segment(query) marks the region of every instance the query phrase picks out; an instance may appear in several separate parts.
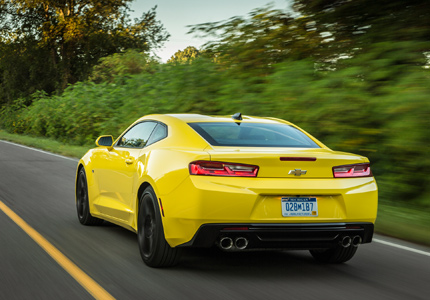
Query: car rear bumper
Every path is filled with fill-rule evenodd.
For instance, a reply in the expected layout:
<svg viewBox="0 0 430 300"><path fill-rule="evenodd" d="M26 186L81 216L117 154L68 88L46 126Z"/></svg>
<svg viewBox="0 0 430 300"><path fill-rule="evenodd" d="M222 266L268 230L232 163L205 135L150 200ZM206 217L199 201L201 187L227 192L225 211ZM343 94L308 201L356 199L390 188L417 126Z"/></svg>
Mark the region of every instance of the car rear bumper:
<svg viewBox="0 0 430 300"><path fill-rule="evenodd" d="M213 176L190 176L182 182L170 193L160 195L164 210L163 225L166 240L172 248L187 243L197 236L196 232L207 226L213 226L233 224L272 224L273 228L296 228L296 224L304 226L315 224L348 224L365 223L374 224L376 217L378 200L376 183L373 177L357 178L320 179L250 178L229 178ZM318 202L318 215L304 217L282 216L282 197L298 197L315 197ZM265 240L264 245L278 244L278 241L270 242ZM289 242L280 240L280 245ZM253 229L249 235L257 229Z"/></svg>
<svg viewBox="0 0 430 300"><path fill-rule="evenodd" d="M359 236L362 243L371 243L375 226L371 223L330 223L308 224L235 224L203 224L196 233L192 240L179 246L180 247L210 247L219 243L222 238L227 237L233 240L242 237L248 241L246 249L307 249L330 248L335 246L341 242L344 237L348 236L352 239Z"/></svg>

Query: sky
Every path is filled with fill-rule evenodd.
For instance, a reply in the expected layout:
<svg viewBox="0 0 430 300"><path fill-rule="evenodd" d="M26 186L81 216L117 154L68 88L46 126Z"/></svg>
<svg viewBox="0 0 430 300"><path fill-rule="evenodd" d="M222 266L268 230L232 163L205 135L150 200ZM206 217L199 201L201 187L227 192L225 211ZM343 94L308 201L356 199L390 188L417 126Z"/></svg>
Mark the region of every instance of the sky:
<svg viewBox="0 0 430 300"><path fill-rule="evenodd" d="M164 47L154 52L159 56L164 63L176 52L190 46L198 48L207 41L190 35L186 33L190 30L185 26L209 22L213 22L225 20L235 16L245 16L254 9L272 3L276 9L286 9L292 0L218 0L214 1L200 0L135 0L130 7L135 11L130 15L133 17L140 17L143 12L147 12L153 7L157 5L157 19L161 21L165 28L171 35L168 41L164 43Z"/></svg>

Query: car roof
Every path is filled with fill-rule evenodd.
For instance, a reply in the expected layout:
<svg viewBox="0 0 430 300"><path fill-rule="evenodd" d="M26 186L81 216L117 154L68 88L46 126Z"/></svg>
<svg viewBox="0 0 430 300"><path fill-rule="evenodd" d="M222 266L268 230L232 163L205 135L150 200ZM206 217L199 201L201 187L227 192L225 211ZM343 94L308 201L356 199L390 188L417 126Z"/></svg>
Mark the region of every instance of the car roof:
<svg viewBox="0 0 430 300"><path fill-rule="evenodd" d="M240 121L232 118L232 116L212 116L197 114L166 114L166 116L172 117L180 120L187 123L196 122L239 122L262 123L286 123L291 124L283 120L278 119L274 118L261 117L247 116L243 115Z"/></svg>

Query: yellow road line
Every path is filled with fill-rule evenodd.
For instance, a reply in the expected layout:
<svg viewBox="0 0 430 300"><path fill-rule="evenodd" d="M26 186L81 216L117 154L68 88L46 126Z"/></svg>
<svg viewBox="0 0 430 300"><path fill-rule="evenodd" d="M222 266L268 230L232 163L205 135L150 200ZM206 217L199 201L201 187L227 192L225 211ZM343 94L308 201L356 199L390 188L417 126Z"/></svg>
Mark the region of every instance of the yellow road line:
<svg viewBox="0 0 430 300"><path fill-rule="evenodd" d="M46 239L15 213L0 200L0 209L23 230L42 248L66 271L83 287L96 299L110 300L111 299L116 299L111 295L78 267L56 248L50 243Z"/></svg>

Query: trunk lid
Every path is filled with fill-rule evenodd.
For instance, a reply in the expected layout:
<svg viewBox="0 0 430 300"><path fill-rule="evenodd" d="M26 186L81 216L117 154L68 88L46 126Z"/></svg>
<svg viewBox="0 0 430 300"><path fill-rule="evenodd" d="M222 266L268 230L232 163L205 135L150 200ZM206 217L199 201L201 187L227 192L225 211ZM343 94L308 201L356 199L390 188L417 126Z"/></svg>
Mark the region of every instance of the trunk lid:
<svg viewBox="0 0 430 300"><path fill-rule="evenodd" d="M227 162L254 165L260 166L257 177L262 178L333 178L333 173L332 168L336 166L355 164L368 162L368 159L362 156L342 152L338 152L323 148L270 148L260 147L256 148L216 147L210 147L206 150L210 155L212 161Z"/></svg>

